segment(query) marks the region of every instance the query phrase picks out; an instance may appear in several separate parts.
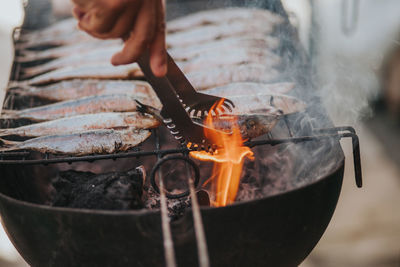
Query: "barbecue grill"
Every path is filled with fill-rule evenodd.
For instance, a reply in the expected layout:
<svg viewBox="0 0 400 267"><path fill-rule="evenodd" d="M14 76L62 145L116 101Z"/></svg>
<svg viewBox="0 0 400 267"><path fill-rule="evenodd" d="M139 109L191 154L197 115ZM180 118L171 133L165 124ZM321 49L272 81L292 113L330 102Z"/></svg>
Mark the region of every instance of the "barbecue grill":
<svg viewBox="0 0 400 267"><path fill-rule="evenodd" d="M282 67L282 79L295 81L297 85L294 94L312 105L306 112L292 115L282 120L270 134L245 143L255 151L257 165L264 166L258 175L267 175L268 171L262 162L271 147L283 147L289 143L302 153L299 158L307 156L314 157L305 167L295 158L296 171L291 178L294 185L279 189L264 197L238 202L225 207L204 207L200 209L209 258L212 266L297 266L303 261L315 246L325 230L333 214L341 189L344 167L344 157L339 141L343 138L352 138L356 185L362 187L359 141L353 127L334 127L317 98L313 97L309 69L309 62L296 37L296 31L291 26L279 1L264 3L257 2L257 7L266 8L283 16L287 21L275 31L282 41L278 52L284 60ZM171 161L182 161L192 168L198 189L204 180L207 168L187 157L190 149L181 146L170 137L165 128L153 129L152 137L141 146L130 151L122 153L73 157L34 153L29 151L0 153L0 210L4 226L12 242L27 262L33 266L165 266L163 239L162 217L158 210L107 211L52 207L45 204L49 197L50 177L61 169L90 165L104 169L113 166L117 168L135 167L143 164L156 191L158 190L159 178L163 176L161 166ZM172 221L170 225L177 266L197 266L199 256L197 252L201 242L196 237L197 227L192 215L192 209L188 208L183 215ZM168 17L172 18L202 9L223 6L225 1L183 1L174 1L168 5ZM9 109L29 104L26 100L7 94L5 105ZM19 73L26 65L15 62L12 71L11 80L19 80ZM169 198L186 197L190 191L178 195L168 194ZM241 1L231 2L237 6L255 4ZM24 34L23 28L14 35ZM33 19L28 13L25 20ZM313 153L318 150L319 154L315 157Z"/></svg>

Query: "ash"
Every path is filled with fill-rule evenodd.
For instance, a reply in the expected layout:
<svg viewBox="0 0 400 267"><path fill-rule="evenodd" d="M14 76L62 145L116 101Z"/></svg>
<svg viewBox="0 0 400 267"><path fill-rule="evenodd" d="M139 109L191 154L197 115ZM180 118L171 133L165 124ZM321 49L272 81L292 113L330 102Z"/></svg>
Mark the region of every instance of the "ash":
<svg viewBox="0 0 400 267"><path fill-rule="evenodd" d="M191 207L191 201L190 197L182 197L178 199L171 199L167 198L167 202L168 214L170 218L172 221L177 219L183 216L186 210L186 209ZM145 191L146 192L145 197L144 204L145 208L150 209L160 209L160 196L152 187L148 187Z"/></svg>

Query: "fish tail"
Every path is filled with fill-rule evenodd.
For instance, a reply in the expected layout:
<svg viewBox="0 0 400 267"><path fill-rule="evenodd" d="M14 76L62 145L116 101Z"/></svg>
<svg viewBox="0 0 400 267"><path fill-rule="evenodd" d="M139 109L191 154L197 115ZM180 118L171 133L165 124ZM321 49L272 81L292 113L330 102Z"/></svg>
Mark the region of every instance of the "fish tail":
<svg viewBox="0 0 400 267"><path fill-rule="evenodd" d="M137 104L137 109L140 113L144 113L152 115L155 119L162 123L163 123L163 118L160 112L160 111L153 107L146 105L142 103L138 100L135 99L135 100Z"/></svg>
<svg viewBox="0 0 400 267"><path fill-rule="evenodd" d="M28 90L29 92L30 88L29 86L22 86L20 87L14 87L10 89L10 93L14 94L15 95L21 95L19 96L29 95Z"/></svg>
<svg viewBox="0 0 400 267"><path fill-rule="evenodd" d="M23 76L26 77L30 77L38 75L42 73L43 72L41 68L40 67L39 65L38 67L34 67L26 68L23 70Z"/></svg>
<svg viewBox="0 0 400 267"><path fill-rule="evenodd" d="M0 129L0 136L5 136L10 135L10 133L9 129Z"/></svg>
<svg viewBox="0 0 400 267"><path fill-rule="evenodd" d="M16 144L17 146L20 142L8 140L0 138L0 146L1 144L0 151L3 152L8 151L15 150Z"/></svg>
<svg viewBox="0 0 400 267"><path fill-rule="evenodd" d="M14 60L17 62L21 63L25 63L34 61L38 60L37 54L30 51L24 51L23 54L16 57L15 58Z"/></svg>
<svg viewBox="0 0 400 267"><path fill-rule="evenodd" d="M3 119L13 119L17 118L17 111L15 110L11 110L3 109L1 112L0 118Z"/></svg>
<svg viewBox="0 0 400 267"><path fill-rule="evenodd" d="M10 81L8 84L7 89L20 88L28 87L29 86L29 82L27 81Z"/></svg>

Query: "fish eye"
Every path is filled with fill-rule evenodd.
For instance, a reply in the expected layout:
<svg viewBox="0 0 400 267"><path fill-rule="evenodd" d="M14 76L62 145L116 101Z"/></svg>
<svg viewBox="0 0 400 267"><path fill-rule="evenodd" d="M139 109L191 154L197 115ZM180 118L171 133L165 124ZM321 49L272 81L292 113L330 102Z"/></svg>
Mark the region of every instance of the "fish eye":
<svg viewBox="0 0 400 267"><path fill-rule="evenodd" d="M256 125L255 121L251 120L247 121L247 124L248 128L252 128Z"/></svg>

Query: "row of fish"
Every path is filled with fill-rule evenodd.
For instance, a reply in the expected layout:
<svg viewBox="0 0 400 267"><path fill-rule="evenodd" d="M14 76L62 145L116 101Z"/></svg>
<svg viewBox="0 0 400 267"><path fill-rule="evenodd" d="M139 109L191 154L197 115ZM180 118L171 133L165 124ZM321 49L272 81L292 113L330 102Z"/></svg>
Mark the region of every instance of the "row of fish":
<svg viewBox="0 0 400 267"><path fill-rule="evenodd" d="M177 19L167 22L167 34L168 32L167 42L169 46L184 46L206 41L213 39L220 39L227 36L239 35L246 33L250 30L259 29L263 32L268 33L272 31L275 25L283 23L283 18L267 10L242 8L226 8L222 9L217 9L199 12ZM45 29L25 34L20 38L19 49L23 49L43 45L63 45L75 43L75 41L97 42L97 40L78 30L76 20L70 18L55 24Z"/></svg>
<svg viewBox="0 0 400 267"><path fill-rule="evenodd" d="M271 35L277 25L284 21L281 17L265 10L242 8L229 8L200 12L169 22L168 27L167 41L170 53L195 87L200 90L215 87L233 82L270 82L276 80L280 73L275 69L281 65L281 57L273 52L279 45L279 39ZM46 84L71 79L143 79L143 74L137 64L115 67L109 63L111 56L121 48L121 42L117 40L97 40L76 29L72 18L52 26L46 30L23 35L19 44L19 55L16 60L22 62L34 62L40 60L52 60L46 63L21 69L24 81L12 84L12 86L37 85ZM42 45L52 45L57 47L37 52L30 49Z"/></svg>
<svg viewBox="0 0 400 267"><path fill-rule="evenodd" d="M25 77L36 76L26 80L9 83L9 93L17 95L33 97L45 100L50 104L19 110L3 110L0 118L13 120L26 119L36 123L20 127L0 130L1 151L27 149L56 154L81 155L125 151L141 143L151 135L149 129L158 127L161 121L157 112L163 107L149 84L143 80L143 74L137 64L115 67L108 62L112 54L121 49L121 42L116 40L97 40L76 29L74 19L68 19L40 31L25 33L18 44L19 56L16 60L21 62L48 61L47 63L23 69ZM196 89L211 94L232 99L236 106L231 114L224 114L215 120L217 128L224 130L232 127L230 116L237 116L239 126L245 139L252 138L268 133L282 116L304 110L306 105L298 99L284 95L296 86L292 83L270 83L279 77L278 67L281 62L280 57L273 52L279 45L279 39L270 35L274 30L275 26L283 22L283 18L266 10L239 8L231 8L198 12L166 23L168 30L167 41L170 52ZM31 139L21 142L6 140L11 136L18 136ZM55 47L40 51L30 50L41 45L50 45ZM200 122L202 118L192 118Z"/></svg>
<svg viewBox="0 0 400 267"><path fill-rule="evenodd" d="M148 98L131 95L115 95L95 95L73 100L59 102L52 104L19 111L5 111L1 118L15 119L23 118L42 122L20 127L0 130L0 136L8 136L17 135L23 137L38 137L21 143L5 142L6 146L0 150L5 151L19 149L30 149L42 152L46 150L47 152L80 155L103 151L97 146L103 143L95 142L99 131L104 134L103 129L113 130L112 133L105 132L114 136L128 129L142 129L140 139L143 135L145 130L157 127L161 122L154 117L137 112L138 108L138 100L143 102L155 109L162 109L157 98ZM288 92L294 87L294 83L261 84L255 83L235 83L230 85L207 90L204 92L222 96L228 96L237 104L232 113L238 115L238 123L244 138L253 138L269 132L282 116L304 110L306 105L298 99L280 94ZM90 131L81 137L88 139L81 152L77 153L69 147L60 146L57 151L46 142L53 142L52 136L55 142L59 142L61 137L79 139L79 133ZM220 129L225 130L232 126L229 115L224 115L215 120L215 126ZM119 151L130 146L119 146ZM114 81L121 83L130 83L127 81ZM243 96L244 89L247 94ZM93 134L93 139L88 138ZM134 139L134 134L129 136ZM52 90L58 90L54 86ZM43 145L50 149L44 149ZM25 146L26 142L29 147Z"/></svg>

